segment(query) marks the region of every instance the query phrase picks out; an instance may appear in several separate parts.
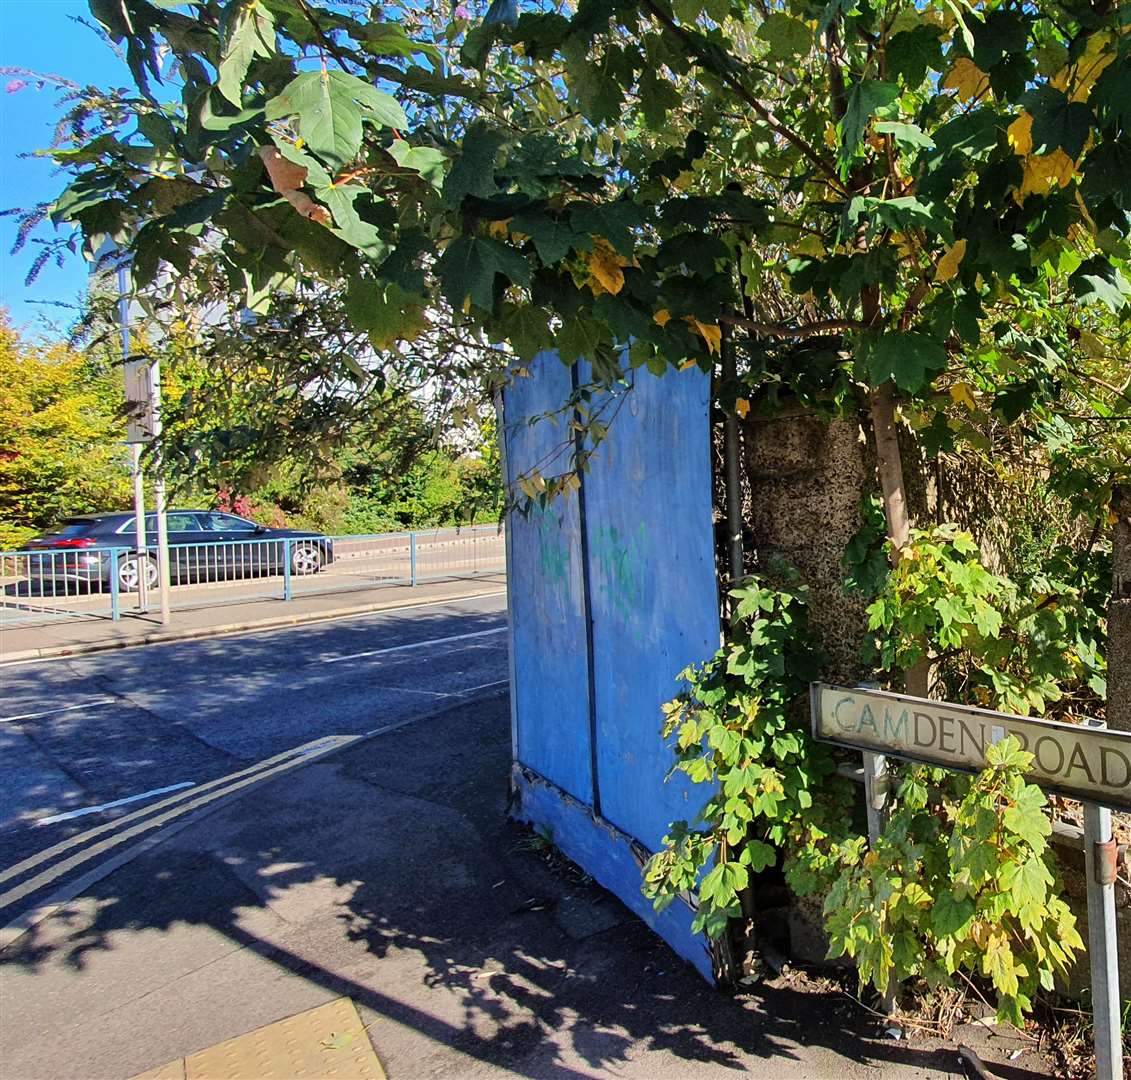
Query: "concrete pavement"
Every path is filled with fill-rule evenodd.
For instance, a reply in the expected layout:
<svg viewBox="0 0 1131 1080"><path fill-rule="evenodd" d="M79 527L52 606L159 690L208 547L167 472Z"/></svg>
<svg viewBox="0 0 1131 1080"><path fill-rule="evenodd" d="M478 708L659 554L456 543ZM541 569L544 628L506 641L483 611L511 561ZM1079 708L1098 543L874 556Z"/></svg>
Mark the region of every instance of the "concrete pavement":
<svg viewBox="0 0 1131 1080"><path fill-rule="evenodd" d="M371 736L250 790L108 876L0 953L0 1060L8 1080L127 1077L343 995L354 1001L391 1080L425 1077L725 1077L744 1071L776 1079L963 1076L955 1048L930 1041L896 1042L837 990L805 977L781 978L737 999L715 993L608 894L505 820L509 757L509 707L505 693L421 717L395 731ZM1018 1042L983 1038L979 1050L1003 1078L1021 1080L1038 1075L1039 1060L1007 1058Z"/></svg>

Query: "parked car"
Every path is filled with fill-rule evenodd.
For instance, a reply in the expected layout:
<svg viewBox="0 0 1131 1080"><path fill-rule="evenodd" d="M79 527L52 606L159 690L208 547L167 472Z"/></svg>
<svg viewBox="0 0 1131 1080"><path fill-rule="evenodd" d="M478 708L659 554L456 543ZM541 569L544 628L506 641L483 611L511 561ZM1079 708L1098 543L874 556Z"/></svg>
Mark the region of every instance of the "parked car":
<svg viewBox="0 0 1131 1080"><path fill-rule="evenodd" d="M267 527L226 512L192 510L166 511L171 583L175 584L283 573L288 554L292 574L312 575L333 561L333 544L329 537L316 532ZM112 562L110 549L119 548L117 566L118 586L124 591L136 591L142 574L150 588L157 585L156 536L156 514L146 514L146 551L138 552L134 514L125 512L76 516L25 545L25 550L44 553L43 557L29 557L28 577L41 582L50 579L109 588Z"/></svg>

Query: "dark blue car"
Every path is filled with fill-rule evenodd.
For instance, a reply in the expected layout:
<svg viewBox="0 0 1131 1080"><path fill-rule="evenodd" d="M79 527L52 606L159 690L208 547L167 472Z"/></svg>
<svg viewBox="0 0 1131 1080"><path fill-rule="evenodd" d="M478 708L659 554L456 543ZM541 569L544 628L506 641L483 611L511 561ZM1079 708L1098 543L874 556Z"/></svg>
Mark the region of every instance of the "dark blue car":
<svg viewBox="0 0 1131 1080"><path fill-rule="evenodd" d="M287 561L294 575L312 575L334 560L332 541L323 534L301 530L266 527L227 512L195 510L169 510L166 514L170 559L170 579L173 584L283 573ZM134 514L121 512L70 517L56 529L25 544L25 550L45 553L39 558L29 558L28 577L42 581L50 579L89 584L107 590L110 584L112 558L108 548L118 548L117 573L120 590L135 591L142 573L149 587L157 586L158 574L156 558L156 514L146 515L145 552L138 550Z"/></svg>

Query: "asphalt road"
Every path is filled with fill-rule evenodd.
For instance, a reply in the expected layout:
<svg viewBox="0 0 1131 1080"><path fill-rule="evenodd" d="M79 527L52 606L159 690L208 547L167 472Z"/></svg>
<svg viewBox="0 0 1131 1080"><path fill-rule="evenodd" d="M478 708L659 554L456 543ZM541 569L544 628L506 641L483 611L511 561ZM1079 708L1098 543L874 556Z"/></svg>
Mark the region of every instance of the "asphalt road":
<svg viewBox="0 0 1131 1080"><path fill-rule="evenodd" d="M108 857L128 828L147 839L158 835L198 800L278 771L343 743L499 690L508 678L505 596L498 595L271 631L0 667L0 869L0 927L91 869L83 849ZM173 807L168 824L152 824L165 804Z"/></svg>

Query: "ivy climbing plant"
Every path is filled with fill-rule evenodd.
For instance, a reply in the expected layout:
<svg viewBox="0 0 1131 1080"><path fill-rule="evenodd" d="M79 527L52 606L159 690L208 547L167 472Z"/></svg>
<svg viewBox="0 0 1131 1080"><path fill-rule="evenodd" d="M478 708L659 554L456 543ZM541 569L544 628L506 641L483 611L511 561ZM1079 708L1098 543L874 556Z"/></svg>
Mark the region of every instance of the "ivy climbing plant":
<svg viewBox="0 0 1131 1080"><path fill-rule="evenodd" d="M713 789L695 820L675 822L663 848L647 863L643 889L661 911L682 893L698 893L694 927L718 938L731 920L741 915L741 895L758 872L776 863L784 851L787 877L799 892L809 892L837 871L835 845L851 835L852 784L836 774L831 748L814 742L808 732L807 689L819 670L819 653L809 634L807 592L794 575L780 570L775 580L755 578L731 594L734 605L727 641L713 658L680 674L688 688L665 708L664 736L672 740L678 772Z"/></svg>

